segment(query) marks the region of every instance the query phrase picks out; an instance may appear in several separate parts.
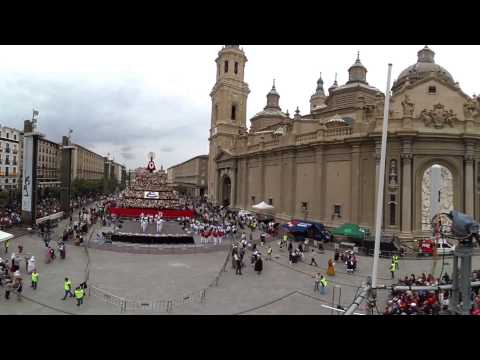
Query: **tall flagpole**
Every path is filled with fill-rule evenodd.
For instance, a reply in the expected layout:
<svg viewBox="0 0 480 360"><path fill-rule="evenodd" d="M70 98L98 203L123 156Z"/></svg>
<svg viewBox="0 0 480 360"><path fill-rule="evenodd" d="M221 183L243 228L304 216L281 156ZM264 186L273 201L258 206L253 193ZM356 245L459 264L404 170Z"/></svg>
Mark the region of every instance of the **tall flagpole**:
<svg viewBox="0 0 480 360"><path fill-rule="evenodd" d="M383 216L383 209L385 174L386 153L387 147L388 128L389 116L390 94L390 87L392 64L388 64L388 70L387 85L384 109L383 126L381 148L381 153L380 168L378 176L379 176L379 186L377 190L377 203L376 212L375 235L374 257L373 261L372 278L372 289L376 290L377 284L377 277L380 247L381 232Z"/></svg>

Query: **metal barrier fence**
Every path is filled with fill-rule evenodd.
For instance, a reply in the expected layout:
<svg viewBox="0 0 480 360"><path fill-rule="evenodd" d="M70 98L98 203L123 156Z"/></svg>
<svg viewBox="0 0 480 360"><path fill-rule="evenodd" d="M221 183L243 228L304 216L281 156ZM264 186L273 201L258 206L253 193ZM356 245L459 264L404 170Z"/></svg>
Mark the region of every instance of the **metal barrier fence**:
<svg viewBox="0 0 480 360"><path fill-rule="evenodd" d="M193 303L205 303L208 289L218 286L220 278L227 268L230 259L231 253L229 248L227 256L218 274L207 287L202 289L175 299L147 301L131 300L110 293L95 286L89 286L89 296L94 296L106 302L119 308L120 312L131 311L141 311L164 312L170 313L173 312L174 308L183 305Z"/></svg>
<svg viewBox="0 0 480 360"><path fill-rule="evenodd" d="M124 311L126 302L125 298L120 297L98 288L94 286L89 286L88 288L88 292L89 296L94 296L98 298L103 300L104 302L108 303L117 307L119 307L120 311Z"/></svg>

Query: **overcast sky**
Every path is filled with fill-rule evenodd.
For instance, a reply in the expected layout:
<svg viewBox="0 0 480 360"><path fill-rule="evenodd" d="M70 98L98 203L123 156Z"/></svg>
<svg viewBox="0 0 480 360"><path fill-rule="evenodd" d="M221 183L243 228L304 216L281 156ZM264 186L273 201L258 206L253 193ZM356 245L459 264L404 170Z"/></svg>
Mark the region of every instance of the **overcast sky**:
<svg viewBox="0 0 480 360"><path fill-rule="evenodd" d="M145 166L148 152L155 151L158 165L171 166L198 155L208 153L208 137L210 122L211 101L209 94L215 82L216 66L214 61L222 45L193 46L0 46L0 124L23 129L23 120L31 118L32 108L40 110L39 130L58 143L71 127L73 141L104 155L111 153L116 160L130 168ZM384 92L386 86L387 64L393 62L393 80L406 67L416 62L418 52L424 45L396 46L276 46L242 45L248 59L244 77L251 90L248 101L248 119L265 107L267 94L275 77L282 110L289 110L291 115L298 105L303 115L309 110L309 98L315 90L320 71L325 83L325 91L331 86L337 71L339 85L348 81L348 68L354 63L358 49L362 63L368 68L367 81ZM468 95L480 92L480 73L478 69L480 57L480 46L429 46L436 52L435 61L447 69Z"/></svg>

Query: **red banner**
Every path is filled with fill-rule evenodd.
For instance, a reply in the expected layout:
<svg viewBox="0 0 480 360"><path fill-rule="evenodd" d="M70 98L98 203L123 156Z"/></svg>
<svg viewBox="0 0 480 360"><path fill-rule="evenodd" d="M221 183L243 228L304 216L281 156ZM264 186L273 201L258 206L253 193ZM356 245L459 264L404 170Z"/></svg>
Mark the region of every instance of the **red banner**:
<svg viewBox="0 0 480 360"><path fill-rule="evenodd" d="M185 217L192 218L195 216L195 212L192 210L163 210L153 209L131 208L109 208L108 211L110 214L115 215L119 217L123 217L138 218L142 213L146 216L154 216L161 212L164 219L175 219L181 217Z"/></svg>

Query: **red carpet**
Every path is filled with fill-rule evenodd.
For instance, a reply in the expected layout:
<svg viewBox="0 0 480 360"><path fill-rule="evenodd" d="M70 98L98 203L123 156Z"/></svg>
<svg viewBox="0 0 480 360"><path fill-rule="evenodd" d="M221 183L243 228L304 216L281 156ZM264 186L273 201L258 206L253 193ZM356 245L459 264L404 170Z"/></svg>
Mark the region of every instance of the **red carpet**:
<svg viewBox="0 0 480 360"><path fill-rule="evenodd" d="M138 218L142 212L145 216L152 215L152 216L157 215L160 211L163 215L163 218L168 219L175 219L181 217L187 217L191 218L195 216L195 212L192 210L161 210L153 209L131 208L109 208L108 210L110 214L122 217Z"/></svg>

